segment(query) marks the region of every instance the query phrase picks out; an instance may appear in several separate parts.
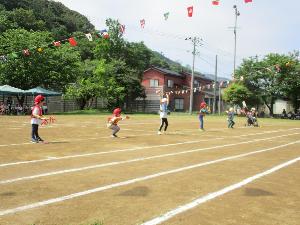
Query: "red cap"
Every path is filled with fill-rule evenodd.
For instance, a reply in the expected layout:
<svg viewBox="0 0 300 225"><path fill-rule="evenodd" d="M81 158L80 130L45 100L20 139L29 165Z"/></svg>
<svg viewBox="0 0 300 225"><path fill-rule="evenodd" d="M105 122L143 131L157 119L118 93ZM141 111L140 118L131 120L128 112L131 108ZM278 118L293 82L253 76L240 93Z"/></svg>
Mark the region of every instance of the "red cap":
<svg viewBox="0 0 300 225"><path fill-rule="evenodd" d="M115 110L114 108L113 114L117 116L119 116L121 114L122 110L120 108L116 108Z"/></svg>
<svg viewBox="0 0 300 225"><path fill-rule="evenodd" d="M34 102L36 104L38 104L44 100L44 97L41 95L39 95L35 97Z"/></svg>
<svg viewBox="0 0 300 225"><path fill-rule="evenodd" d="M206 107L206 103L204 102L203 101L200 105L200 108L202 108Z"/></svg>

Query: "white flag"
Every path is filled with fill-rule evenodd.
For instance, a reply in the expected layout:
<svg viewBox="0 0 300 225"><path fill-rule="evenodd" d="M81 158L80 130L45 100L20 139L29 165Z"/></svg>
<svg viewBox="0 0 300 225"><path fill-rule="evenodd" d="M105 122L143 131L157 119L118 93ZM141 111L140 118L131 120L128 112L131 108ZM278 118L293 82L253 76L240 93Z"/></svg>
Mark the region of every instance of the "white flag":
<svg viewBox="0 0 300 225"><path fill-rule="evenodd" d="M89 41L93 41L92 35L89 33L87 34L85 34L85 35Z"/></svg>

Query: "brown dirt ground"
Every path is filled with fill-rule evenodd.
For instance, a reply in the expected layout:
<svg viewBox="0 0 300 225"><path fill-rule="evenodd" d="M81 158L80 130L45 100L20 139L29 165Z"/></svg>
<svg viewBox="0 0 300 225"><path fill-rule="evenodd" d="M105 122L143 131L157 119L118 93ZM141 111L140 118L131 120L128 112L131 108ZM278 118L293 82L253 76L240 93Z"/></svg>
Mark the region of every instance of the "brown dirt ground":
<svg viewBox="0 0 300 225"><path fill-rule="evenodd" d="M198 131L198 122L196 116L170 115L168 134L160 136L156 134L159 123L158 115L132 115L130 120L120 122L121 130L118 139L110 139L110 130L105 128L106 116L90 115L68 116L57 116L57 122L41 128L39 132L42 137L48 140L50 144L29 144L30 126L28 117L0 117L0 213L5 210L100 187L145 176L227 157L251 152L286 144L300 140L300 121L260 119L260 128L244 127L244 118L236 118L236 129L226 129L226 118L209 116L205 118L205 132ZM300 142L291 145L235 159L220 162L125 185L67 200L11 214L0 216L0 225L69 225L90 224L96 221L102 221L104 225L135 225L152 219L202 196L238 182L246 178L262 172L282 163L300 156ZM300 225L300 163L299 162L259 179L241 188L214 199L176 216L161 224L203 225ZM73 172L51 175L6 183L1 183L9 179L22 178L52 172L99 165L113 162L117 165L110 165ZM196 149L197 151L149 159L144 158L161 155L178 153ZM28 163L4 166L5 163L26 162ZM39 162L27 162L31 160L42 160ZM134 162L127 162L134 159L139 159Z"/></svg>

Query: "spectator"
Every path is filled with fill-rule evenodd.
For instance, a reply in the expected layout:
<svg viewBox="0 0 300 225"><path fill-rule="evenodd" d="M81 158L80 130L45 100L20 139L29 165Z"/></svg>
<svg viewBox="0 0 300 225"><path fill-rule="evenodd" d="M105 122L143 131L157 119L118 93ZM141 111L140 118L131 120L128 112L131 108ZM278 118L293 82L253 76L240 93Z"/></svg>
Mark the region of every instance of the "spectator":
<svg viewBox="0 0 300 225"><path fill-rule="evenodd" d="M287 118L287 113L285 109L283 109L281 117L283 119Z"/></svg>
<svg viewBox="0 0 300 225"><path fill-rule="evenodd" d="M287 115L287 118L291 119L295 119L295 115L294 112L293 114L291 110Z"/></svg>
<svg viewBox="0 0 300 225"><path fill-rule="evenodd" d="M16 107L15 107L17 115L21 115L23 112L23 107L21 105L17 104L16 103Z"/></svg>
<svg viewBox="0 0 300 225"><path fill-rule="evenodd" d="M0 102L0 115L4 115L5 113L6 108L3 102Z"/></svg>
<svg viewBox="0 0 300 225"><path fill-rule="evenodd" d="M12 102L11 97L8 97L7 102L6 106L7 104L8 114L11 114L12 110Z"/></svg>
<svg viewBox="0 0 300 225"><path fill-rule="evenodd" d="M48 109L47 105L44 105L42 106L43 114L47 115L45 114L48 114Z"/></svg>

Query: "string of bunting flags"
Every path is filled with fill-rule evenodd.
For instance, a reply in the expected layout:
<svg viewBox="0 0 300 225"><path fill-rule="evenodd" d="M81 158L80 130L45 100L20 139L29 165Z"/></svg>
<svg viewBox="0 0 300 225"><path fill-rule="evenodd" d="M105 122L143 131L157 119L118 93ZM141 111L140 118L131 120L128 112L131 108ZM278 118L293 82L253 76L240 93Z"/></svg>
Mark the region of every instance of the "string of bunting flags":
<svg viewBox="0 0 300 225"><path fill-rule="evenodd" d="M187 9L187 15L188 17L192 17L194 12L194 6L188 6ZM212 0L211 2L213 6L219 6L221 1L222 0ZM142 19L141 18L140 23L141 28L145 28L146 21L144 20L146 19ZM167 12L163 14L164 20L168 20L170 15L170 12ZM252 1L254 0L243 0L245 4L250 3L254 2Z"/></svg>
<svg viewBox="0 0 300 225"><path fill-rule="evenodd" d="M69 43L71 45L70 46L74 47L78 45L78 42L75 40L80 38L85 37L90 41L93 41L95 36L95 38L100 38L109 39L109 35L108 30L104 29L102 30L97 30L94 32L87 33L83 35L79 35L71 37L61 40L52 42L47 45L43 46L37 46L25 49L21 51L17 52L12 52L8 54L6 54L0 55L0 62L5 62L11 59L15 59L22 55L25 57L28 57L34 52L42 53L43 52L45 48L56 47L61 47L61 45L65 43ZM123 33L125 32L125 25L120 25L120 32Z"/></svg>
<svg viewBox="0 0 300 225"><path fill-rule="evenodd" d="M24 49L22 51L18 52L13 52L9 54L6 54L0 55L0 62L5 62L10 59L13 59L17 58L21 52L23 56L28 57L33 51L37 51L38 53L42 53L45 48L50 47L59 47L64 43L69 42L69 44L73 47L77 46L77 42L75 38L79 38L83 36L85 36L89 41L93 41L93 33L97 37L102 37L106 39L109 39L109 34L108 32L105 28L104 30L97 31L78 36L70 37L69 38L57 41L54 41L50 44L46 46L41 46ZM192 17L194 12L194 6L190 6L188 7L187 8L187 13L188 17ZM146 24L146 20L144 18L140 20L140 26L143 30L144 29ZM168 20L170 16L170 12L167 12L163 14L164 20ZM119 29L122 34L126 33L125 32L125 25L121 24ZM217 6L220 4L221 0L212 0L212 5ZM246 3L250 3L253 1L251 0L242 0Z"/></svg>
<svg viewBox="0 0 300 225"><path fill-rule="evenodd" d="M205 84L207 85L202 85L198 87L193 88L193 91L194 93L203 91L208 90L213 90L215 88L215 84ZM166 92L166 94L170 95L172 94L181 95L185 94L190 93L191 89L189 87L188 89L184 89L171 91ZM221 88L225 88L229 86L230 81L220 81L222 82L218 82L218 87ZM158 90L157 93L161 91L159 90Z"/></svg>

